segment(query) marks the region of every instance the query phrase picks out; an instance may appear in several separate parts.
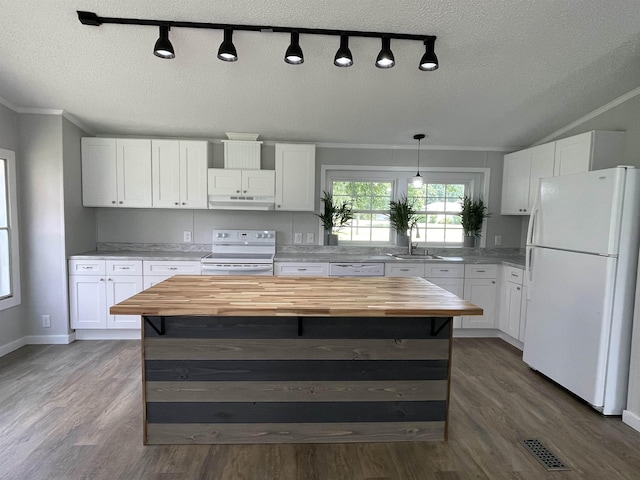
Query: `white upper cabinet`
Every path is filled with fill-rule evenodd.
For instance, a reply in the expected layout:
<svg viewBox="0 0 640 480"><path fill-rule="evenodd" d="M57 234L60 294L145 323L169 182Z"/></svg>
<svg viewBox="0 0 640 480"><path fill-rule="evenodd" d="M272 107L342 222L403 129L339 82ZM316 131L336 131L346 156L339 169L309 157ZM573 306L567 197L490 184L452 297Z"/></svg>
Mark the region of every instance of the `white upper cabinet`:
<svg viewBox="0 0 640 480"><path fill-rule="evenodd" d="M275 174L276 178L275 199L275 210L290 211L315 211L315 145L309 144L275 144Z"/></svg>
<svg viewBox="0 0 640 480"><path fill-rule="evenodd" d="M91 207L152 207L151 182L151 140L136 139L82 138L82 161L83 205Z"/></svg>
<svg viewBox="0 0 640 480"><path fill-rule="evenodd" d="M272 170L246 170L210 168L208 171L208 190L210 195L251 196L264 196L273 197L275 188L275 172Z"/></svg>
<svg viewBox="0 0 640 480"><path fill-rule="evenodd" d="M501 212L504 215L528 215L532 209L538 184L540 179L553 176L554 166L554 144L546 144L510 154L504 156L503 184Z"/></svg>
<svg viewBox="0 0 640 480"><path fill-rule="evenodd" d="M591 131L585 133L505 155L504 164L502 197L501 214L506 215L529 215L533 206L540 179L543 178L614 167L622 162L624 145L624 132L606 131Z"/></svg>
<svg viewBox="0 0 640 480"><path fill-rule="evenodd" d="M172 208L207 209L207 171L210 161L210 143L205 141L152 140L152 169L153 207Z"/></svg>

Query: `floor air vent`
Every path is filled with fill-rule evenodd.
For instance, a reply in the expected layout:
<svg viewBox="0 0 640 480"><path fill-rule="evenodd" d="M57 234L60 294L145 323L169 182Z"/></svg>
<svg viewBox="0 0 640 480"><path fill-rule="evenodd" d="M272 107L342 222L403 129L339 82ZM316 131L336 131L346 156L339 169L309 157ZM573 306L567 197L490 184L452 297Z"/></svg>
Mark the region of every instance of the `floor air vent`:
<svg viewBox="0 0 640 480"><path fill-rule="evenodd" d="M543 464L546 469L550 471L571 470L566 466L552 453L540 442L536 439L525 439L520 441L534 457Z"/></svg>

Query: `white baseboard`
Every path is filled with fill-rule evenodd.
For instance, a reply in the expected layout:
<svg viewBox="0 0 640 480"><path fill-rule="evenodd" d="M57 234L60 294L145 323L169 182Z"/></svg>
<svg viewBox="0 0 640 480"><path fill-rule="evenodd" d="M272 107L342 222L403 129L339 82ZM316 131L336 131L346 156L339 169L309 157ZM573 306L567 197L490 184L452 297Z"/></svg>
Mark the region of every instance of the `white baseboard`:
<svg viewBox="0 0 640 480"><path fill-rule="evenodd" d="M501 331L500 331L498 335L501 339L522 351L524 347L524 343L520 341Z"/></svg>
<svg viewBox="0 0 640 480"><path fill-rule="evenodd" d="M26 338L26 344L33 344L37 345L50 344L68 344L73 342L76 338L76 333L72 333L65 335L37 335L24 337Z"/></svg>
<svg viewBox="0 0 640 480"><path fill-rule="evenodd" d="M640 432L640 416L637 414L628 410L623 410L622 417L622 421L629 426L635 430Z"/></svg>
<svg viewBox="0 0 640 480"><path fill-rule="evenodd" d="M22 347L23 346L27 345L26 337L21 338L7 344L0 346L0 357L8 354Z"/></svg>
<svg viewBox="0 0 640 480"><path fill-rule="evenodd" d="M108 330L76 330L75 334L76 336L76 340L141 340L141 330L136 329L126 330L128 329L116 330L118 329Z"/></svg>

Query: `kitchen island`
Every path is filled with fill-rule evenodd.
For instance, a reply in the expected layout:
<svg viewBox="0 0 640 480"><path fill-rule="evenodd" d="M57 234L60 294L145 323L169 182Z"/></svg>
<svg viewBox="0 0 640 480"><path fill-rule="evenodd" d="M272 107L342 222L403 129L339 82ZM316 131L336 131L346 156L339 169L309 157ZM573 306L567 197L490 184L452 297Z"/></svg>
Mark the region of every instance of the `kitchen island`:
<svg viewBox="0 0 640 480"><path fill-rule="evenodd" d="M458 315L481 315L482 309L418 277L384 277L352 278L329 277L199 276L174 276L110 308L112 314L142 314L144 444L319 443L446 440L451 356L451 317Z"/></svg>

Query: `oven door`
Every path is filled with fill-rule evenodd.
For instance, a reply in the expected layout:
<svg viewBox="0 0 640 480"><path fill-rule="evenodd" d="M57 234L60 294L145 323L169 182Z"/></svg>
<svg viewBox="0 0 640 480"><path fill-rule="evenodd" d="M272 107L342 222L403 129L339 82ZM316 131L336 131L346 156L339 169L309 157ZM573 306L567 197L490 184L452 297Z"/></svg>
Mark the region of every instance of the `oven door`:
<svg viewBox="0 0 640 480"><path fill-rule="evenodd" d="M253 276L262 275L273 276L273 264L237 264L221 263L217 264L209 263L211 264L203 263L201 266L201 275L248 275Z"/></svg>

